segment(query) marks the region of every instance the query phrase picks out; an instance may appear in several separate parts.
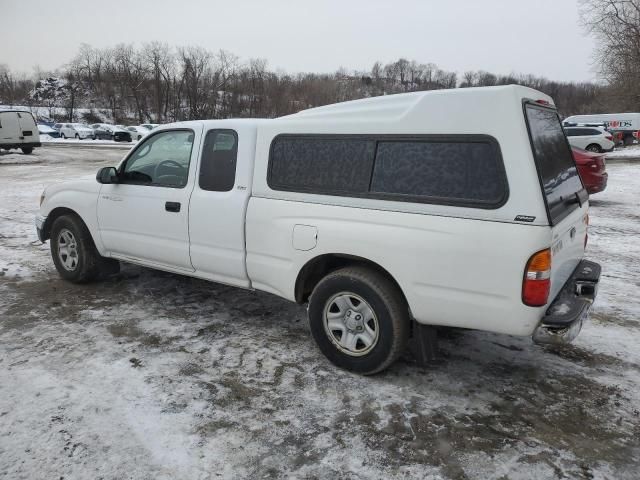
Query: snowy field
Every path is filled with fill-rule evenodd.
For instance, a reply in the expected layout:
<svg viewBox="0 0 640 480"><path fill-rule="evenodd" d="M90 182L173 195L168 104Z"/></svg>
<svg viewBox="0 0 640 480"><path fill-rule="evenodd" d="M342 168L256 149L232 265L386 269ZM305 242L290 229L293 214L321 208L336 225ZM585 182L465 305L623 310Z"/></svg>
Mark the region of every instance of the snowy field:
<svg viewBox="0 0 640 480"><path fill-rule="evenodd" d="M310 478L333 479L638 479L640 469L640 163L609 163L609 189L593 197L588 256L603 264L601 287L591 318L574 345L560 350L533 345L529 339L467 331L443 331L443 362L424 370L417 367L409 353L388 371L375 377L361 377L333 368L314 346L307 325L305 308L264 293L246 291L126 265L121 274L105 282L79 286L58 279L46 246L37 241L33 221L41 189L49 183L81 175L94 175L99 167L114 165L126 151L44 147L29 155L0 153L0 479L163 479Z"/></svg>

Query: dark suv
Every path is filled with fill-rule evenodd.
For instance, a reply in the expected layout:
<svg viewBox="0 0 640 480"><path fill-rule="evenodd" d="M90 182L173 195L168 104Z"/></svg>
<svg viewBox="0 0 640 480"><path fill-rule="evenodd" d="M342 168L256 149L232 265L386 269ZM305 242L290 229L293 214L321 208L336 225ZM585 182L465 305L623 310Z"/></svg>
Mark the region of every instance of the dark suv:
<svg viewBox="0 0 640 480"><path fill-rule="evenodd" d="M131 133L127 131L117 127L113 125L105 124L92 124L91 127L94 130L96 139L107 140L113 140L117 142L125 141L131 143L132 139Z"/></svg>

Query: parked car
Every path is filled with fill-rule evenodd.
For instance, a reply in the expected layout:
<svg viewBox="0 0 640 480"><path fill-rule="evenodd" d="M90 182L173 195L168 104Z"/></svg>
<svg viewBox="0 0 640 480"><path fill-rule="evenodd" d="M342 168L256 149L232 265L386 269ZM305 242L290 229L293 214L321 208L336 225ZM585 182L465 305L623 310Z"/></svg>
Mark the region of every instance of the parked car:
<svg viewBox="0 0 640 480"><path fill-rule="evenodd" d="M150 132L150 130L145 127L141 126L129 126L125 128L131 133L133 141L134 140L140 140Z"/></svg>
<svg viewBox="0 0 640 480"><path fill-rule="evenodd" d="M40 135L43 136L47 136L51 138L59 138L61 133L50 126L43 124L38 124L37 127Z"/></svg>
<svg viewBox="0 0 640 480"><path fill-rule="evenodd" d="M53 126L51 127L59 133L61 128L62 128L63 124L64 123L56 123L52 125Z"/></svg>
<svg viewBox="0 0 640 480"><path fill-rule="evenodd" d="M147 124L143 124L139 125L139 126L144 128L148 130L152 130L158 127L159 125L160 124L155 124L145 123Z"/></svg>
<svg viewBox="0 0 640 480"><path fill-rule="evenodd" d="M124 141L131 142L132 138L130 132L113 125L102 123L92 124L91 127L94 130L96 138L100 139L109 140L113 140L117 142Z"/></svg>
<svg viewBox="0 0 640 480"><path fill-rule="evenodd" d="M15 149L21 149L24 154L31 154L34 148L41 146L39 134L34 117L30 112L19 110L0 110L0 149L8 150Z"/></svg>
<svg viewBox="0 0 640 480"><path fill-rule="evenodd" d="M53 128L56 122L51 121L43 119L42 117L36 119L38 125L44 125Z"/></svg>
<svg viewBox="0 0 640 480"><path fill-rule="evenodd" d="M590 152L576 147L572 147L573 156L577 166L580 176L587 191L591 195L601 192L607 187L608 175L606 171L606 163L604 154Z"/></svg>
<svg viewBox="0 0 640 480"><path fill-rule="evenodd" d="M310 330L321 351L337 366L368 375L388 367L403 351L411 333L425 346L433 339L431 325L443 325L533 337L537 343L568 343L578 334L595 297L600 265L584 259L588 219L588 199L551 97L520 85L391 95L316 108L274 120L241 119L193 121L161 126L142 139L116 167L100 168L94 181L78 179L46 188L35 223L40 240L49 240L53 262L62 278L83 283L119 269L119 260L244 288L265 291L308 306Z"/></svg>
<svg viewBox="0 0 640 480"><path fill-rule="evenodd" d="M564 122L565 125L576 124L580 125L591 124L597 124L602 125L610 132L615 135L619 135L621 142L626 146L633 144L634 140L633 132L640 130L640 113L616 113L612 114L578 115L566 118Z"/></svg>
<svg viewBox="0 0 640 480"><path fill-rule="evenodd" d="M78 123L63 123L60 128L59 132L62 139L68 138L83 139L95 139L95 135L93 129L87 125L82 124Z"/></svg>
<svg viewBox="0 0 640 480"><path fill-rule="evenodd" d="M564 130L569 142L572 146L593 152L599 153L604 152L609 152L613 150L615 146L613 135L601 128L595 127L565 127Z"/></svg>

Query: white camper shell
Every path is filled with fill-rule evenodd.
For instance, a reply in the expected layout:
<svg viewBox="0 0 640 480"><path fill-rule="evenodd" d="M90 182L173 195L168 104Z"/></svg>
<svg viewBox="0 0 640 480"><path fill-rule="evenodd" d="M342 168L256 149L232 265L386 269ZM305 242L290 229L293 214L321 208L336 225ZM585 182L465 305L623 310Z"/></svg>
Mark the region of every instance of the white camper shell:
<svg viewBox="0 0 640 480"><path fill-rule="evenodd" d="M31 154L34 148L41 146L38 128L32 114L28 111L10 110L0 110L0 149L8 150L13 149L20 149L26 154Z"/></svg>
<svg viewBox="0 0 640 480"><path fill-rule="evenodd" d="M401 354L410 335L425 341L432 337L431 326L463 327L515 335L532 335L538 342L565 343L576 337L594 298L600 267L583 259L587 230L588 196L581 181L551 97L519 85L411 93L354 101L312 109L274 120L218 120L186 122L158 127L144 137L118 166L99 170L96 181L77 181L47 187L36 222L40 239L51 240L52 258L62 277L82 282L115 269L120 260L240 287L266 291L298 303L308 303L311 331L322 352L336 365L366 374L383 370Z"/></svg>

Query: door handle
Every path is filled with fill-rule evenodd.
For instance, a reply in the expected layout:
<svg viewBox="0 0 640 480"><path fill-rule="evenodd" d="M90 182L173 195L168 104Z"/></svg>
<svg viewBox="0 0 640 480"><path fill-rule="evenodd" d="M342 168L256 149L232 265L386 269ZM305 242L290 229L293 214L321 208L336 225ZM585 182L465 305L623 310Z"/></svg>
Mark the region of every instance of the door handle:
<svg viewBox="0 0 640 480"><path fill-rule="evenodd" d="M165 205L165 210L169 212L180 212L181 207L181 203L177 202L166 202Z"/></svg>

